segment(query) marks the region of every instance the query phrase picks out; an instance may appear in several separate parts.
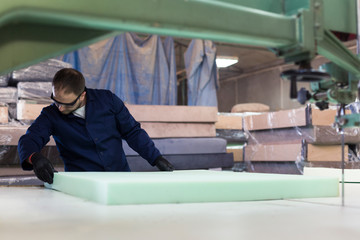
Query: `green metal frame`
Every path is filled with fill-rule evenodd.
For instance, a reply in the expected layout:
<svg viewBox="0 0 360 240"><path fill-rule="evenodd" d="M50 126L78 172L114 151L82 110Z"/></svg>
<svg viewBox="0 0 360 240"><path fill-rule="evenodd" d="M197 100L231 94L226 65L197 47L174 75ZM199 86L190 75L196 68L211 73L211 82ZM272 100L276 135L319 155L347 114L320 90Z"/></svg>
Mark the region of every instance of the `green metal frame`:
<svg viewBox="0 0 360 240"><path fill-rule="evenodd" d="M278 49L278 53L288 61L295 61L313 58L318 52L340 66L356 75L360 75L360 61L352 54L328 31L333 30L348 32L355 32L355 0L242 0L152 0L104 0L100 1L88 0L78 0L70 2L66 0L2 0L0 7L0 74L4 74L54 56L62 54L124 31L129 31L192 38L208 39L217 41L269 47ZM334 20L333 11L338 11Z"/></svg>

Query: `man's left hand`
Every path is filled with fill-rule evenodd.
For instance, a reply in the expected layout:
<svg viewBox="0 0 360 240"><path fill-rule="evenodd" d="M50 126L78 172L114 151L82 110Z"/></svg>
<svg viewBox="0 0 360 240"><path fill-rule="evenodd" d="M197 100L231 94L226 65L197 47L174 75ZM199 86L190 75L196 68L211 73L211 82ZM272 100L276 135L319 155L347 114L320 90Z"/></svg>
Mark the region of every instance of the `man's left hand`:
<svg viewBox="0 0 360 240"><path fill-rule="evenodd" d="M161 156L159 156L156 160L156 167L161 171L171 171L175 170L174 166L171 163Z"/></svg>

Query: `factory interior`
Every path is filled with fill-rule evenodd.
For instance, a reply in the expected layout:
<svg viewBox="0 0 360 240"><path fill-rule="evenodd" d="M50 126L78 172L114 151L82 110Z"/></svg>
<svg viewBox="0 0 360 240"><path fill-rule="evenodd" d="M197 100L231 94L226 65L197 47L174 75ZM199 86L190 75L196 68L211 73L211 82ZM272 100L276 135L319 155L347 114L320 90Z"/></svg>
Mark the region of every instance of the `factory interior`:
<svg viewBox="0 0 360 240"><path fill-rule="evenodd" d="M0 239L182 239L272 239L276 240L301 239L359 239L360 189L360 0L112 0L94 1L2 0L0 8ZM81 94L62 92L54 86L56 74L65 69L75 69L84 75L85 87ZM114 167L125 161L123 169ZM68 114L61 110L74 107ZM86 148L92 155L79 152ZM52 171L46 177L41 171Z"/></svg>

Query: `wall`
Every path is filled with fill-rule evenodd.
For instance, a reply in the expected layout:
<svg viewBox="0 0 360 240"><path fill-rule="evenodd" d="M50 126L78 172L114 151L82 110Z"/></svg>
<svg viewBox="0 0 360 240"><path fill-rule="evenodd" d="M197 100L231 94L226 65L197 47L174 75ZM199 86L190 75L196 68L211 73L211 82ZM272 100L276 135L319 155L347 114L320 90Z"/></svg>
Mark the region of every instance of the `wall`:
<svg viewBox="0 0 360 240"><path fill-rule="evenodd" d="M273 111L284 109L298 108L302 106L295 100L291 100L289 96L290 94L290 82L287 80L283 80L280 76L282 71L296 67L291 65L286 65L260 71L250 74L243 75L220 82L220 88L217 93L218 101L218 106L219 112L229 112L233 105L241 103L262 103L270 106L270 110ZM298 90L302 87L309 89L309 83L298 83Z"/></svg>

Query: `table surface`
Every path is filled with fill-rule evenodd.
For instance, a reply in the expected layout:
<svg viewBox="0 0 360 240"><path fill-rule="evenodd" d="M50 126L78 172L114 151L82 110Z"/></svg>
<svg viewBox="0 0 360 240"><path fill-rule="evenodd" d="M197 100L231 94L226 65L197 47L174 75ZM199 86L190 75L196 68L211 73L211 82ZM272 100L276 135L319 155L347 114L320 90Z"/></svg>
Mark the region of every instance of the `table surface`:
<svg viewBox="0 0 360 240"><path fill-rule="evenodd" d="M88 201L59 192L41 187L0 187L0 239L125 239L221 239L270 239L283 240L325 239L329 240L336 239L358 240L360 236L360 184L346 184L345 185L345 206L341 207L341 197L325 198L263 201L216 203L166 204L108 206Z"/></svg>

